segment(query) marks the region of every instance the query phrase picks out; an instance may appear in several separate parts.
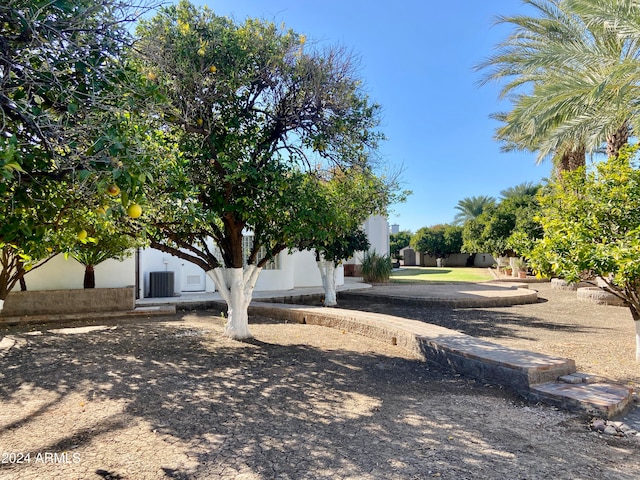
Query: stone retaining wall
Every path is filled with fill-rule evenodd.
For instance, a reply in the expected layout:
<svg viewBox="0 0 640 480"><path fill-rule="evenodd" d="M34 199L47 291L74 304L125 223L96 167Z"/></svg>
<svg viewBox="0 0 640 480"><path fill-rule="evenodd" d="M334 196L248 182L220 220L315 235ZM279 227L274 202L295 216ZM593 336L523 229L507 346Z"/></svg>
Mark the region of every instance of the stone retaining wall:
<svg viewBox="0 0 640 480"><path fill-rule="evenodd" d="M424 360L445 366L458 373L462 373L482 381L506 386L523 395L527 395L531 385L555 380L560 376L576 372L575 364L573 360L513 349L479 339L432 324L387 315L364 312L280 304L252 303L249 309L249 314L277 318L285 321L325 326L358 334L396 345L420 355Z"/></svg>
<svg viewBox="0 0 640 480"><path fill-rule="evenodd" d="M135 309L135 290L133 286L118 288L80 289L30 291L10 292L5 302L1 317L10 317L40 315L103 312L122 311Z"/></svg>

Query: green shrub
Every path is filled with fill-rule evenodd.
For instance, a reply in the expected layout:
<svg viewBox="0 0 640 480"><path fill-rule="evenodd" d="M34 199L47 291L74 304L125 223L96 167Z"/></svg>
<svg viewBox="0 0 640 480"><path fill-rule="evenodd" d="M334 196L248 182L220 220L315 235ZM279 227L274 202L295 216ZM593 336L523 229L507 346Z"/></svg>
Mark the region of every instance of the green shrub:
<svg viewBox="0 0 640 480"><path fill-rule="evenodd" d="M392 265L390 257L386 255L379 255L374 251L365 253L362 265L362 272L364 281L370 283L379 283L388 282L392 269Z"/></svg>

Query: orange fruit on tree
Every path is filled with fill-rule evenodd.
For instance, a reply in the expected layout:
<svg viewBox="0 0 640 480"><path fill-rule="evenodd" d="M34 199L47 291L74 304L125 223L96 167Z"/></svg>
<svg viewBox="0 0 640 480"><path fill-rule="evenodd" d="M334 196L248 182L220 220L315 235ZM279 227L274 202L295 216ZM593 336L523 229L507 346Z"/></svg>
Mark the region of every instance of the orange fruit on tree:
<svg viewBox="0 0 640 480"><path fill-rule="evenodd" d="M114 197L118 195L120 193L120 189L117 185L113 184L107 188L107 192L110 196Z"/></svg>
<svg viewBox="0 0 640 480"><path fill-rule="evenodd" d="M128 207L127 212L128 216L133 219L139 218L142 214L142 208L139 204L133 203Z"/></svg>

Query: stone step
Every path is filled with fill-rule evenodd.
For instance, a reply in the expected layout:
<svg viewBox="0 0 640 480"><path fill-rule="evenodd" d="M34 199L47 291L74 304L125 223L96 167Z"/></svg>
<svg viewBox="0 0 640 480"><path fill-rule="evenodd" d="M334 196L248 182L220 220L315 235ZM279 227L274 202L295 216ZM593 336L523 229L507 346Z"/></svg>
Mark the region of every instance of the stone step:
<svg viewBox="0 0 640 480"><path fill-rule="evenodd" d="M531 400L547 403L568 410L579 410L589 414L611 418L621 414L630 406L632 399L632 390L625 386L602 383L567 383L561 381L540 384L531 386L529 396Z"/></svg>
<svg viewBox="0 0 640 480"><path fill-rule="evenodd" d="M580 372L576 372L568 375L559 376L558 380L561 382L571 384L578 384L585 383L589 384L596 383L606 383L606 380L602 377L591 374L584 373Z"/></svg>

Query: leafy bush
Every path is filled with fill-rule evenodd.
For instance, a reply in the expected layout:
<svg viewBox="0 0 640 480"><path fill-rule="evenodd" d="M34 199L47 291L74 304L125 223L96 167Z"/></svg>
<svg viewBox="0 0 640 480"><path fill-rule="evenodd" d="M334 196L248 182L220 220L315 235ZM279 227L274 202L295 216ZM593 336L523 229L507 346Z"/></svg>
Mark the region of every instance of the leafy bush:
<svg viewBox="0 0 640 480"><path fill-rule="evenodd" d="M462 227L444 224L428 227L424 227L418 230L411 240L411 245L416 251L431 255L437 258L446 258L452 254L460 253L463 244L462 233Z"/></svg>
<svg viewBox="0 0 640 480"><path fill-rule="evenodd" d="M406 231L401 231L396 234L390 234L390 252L392 257L397 259L401 259L400 250L410 245L410 243L412 236L412 232L404 230Z"/></svg>
<svg viewBox="0 0 640 480"><path fill-rule="evenodd" d="M636 146L623 148L618 156L596 164L594 168L587 170L583 167L575 171L567 172L551 186L550 193L541 198L542 208L541 222L544 229L544 236L532 251L531 264L537 272L554 274L571 283L598 277L605 283L603 289L625 301L636 323L636 360L640 362L640 172L636 155L640 147Z"/></svg>
<svg viewBox="0 0 640 480"><path fill-rule="evenodd" d="M370 283L382 283L388 281L392 270L392 265L390 257L386 255L379 255L375 251L371 252L367 252L364 257L362 264L362 272L364 281Z"/></svg>

